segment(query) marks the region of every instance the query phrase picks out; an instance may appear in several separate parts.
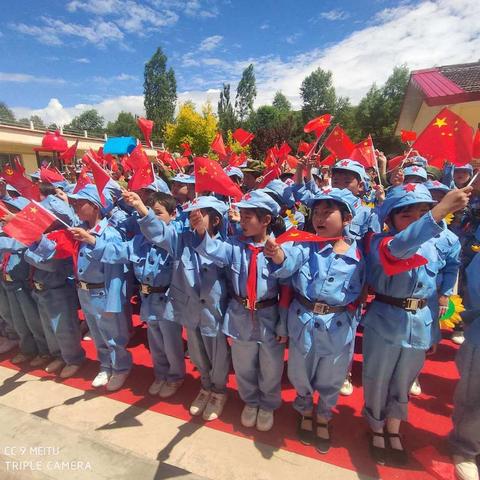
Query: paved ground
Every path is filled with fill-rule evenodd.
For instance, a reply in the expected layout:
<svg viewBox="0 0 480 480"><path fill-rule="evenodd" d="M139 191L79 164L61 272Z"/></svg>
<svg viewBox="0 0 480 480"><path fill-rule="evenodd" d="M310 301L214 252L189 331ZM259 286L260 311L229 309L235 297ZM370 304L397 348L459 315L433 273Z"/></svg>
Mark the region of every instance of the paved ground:
<svg viewBox="0 0 480 480"><path fill-rule="evenodd" d="M94 392L85 392L56 382L0 367L0 480L86 479L91 480L138 479L221 480L297 480L302 478L344 480L357 479L370 480L351 471L247 439L109 399Z"/></svg>

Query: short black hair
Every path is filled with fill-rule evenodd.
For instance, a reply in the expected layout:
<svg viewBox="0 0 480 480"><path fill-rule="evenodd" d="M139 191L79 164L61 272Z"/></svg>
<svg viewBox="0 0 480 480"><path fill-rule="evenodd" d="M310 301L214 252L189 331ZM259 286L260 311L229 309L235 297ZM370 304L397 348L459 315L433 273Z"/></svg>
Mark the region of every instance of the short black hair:
<svg viewBox="0 0 480 480"><path fill-rule="evenodd" d="M41 194L46 197L49 195L55 195L56 193L56 187L50 183L40 182L39 183L39 189Z"/></svg>
<svg viewBox="0 0 480 480"><path fill-rule="evenodd" d="M343 221L345 220L347 215L351 215L351 213L348 208L345 204L335 200L331 199L326 199L324 200L319 200L314 203L311 208L312 215L313 217L313 211L316 205L321 202L326 203L329 208L336 207L340 210L341 216Z"/></svg>
<svg viewBox="0 0 480 480"><path fill-rule="evenodd" d="M271 215L271 219L270 223L267 227L267 234L273 233L276 237L277 236L286 231L286 228L284 220L280 215L274 217L273 213L266 209L261 208L248 209L252 210L255 215L261 222L267 215Z"/></svg>
<svg viewBox="0 0 480 480"><path fill-rule="evenodd" d="M156 203L158 203L163 206L171 216L176 210L176 202L175 198L171 195L163 192L152 191L148 196L145 203L149 207L153 208Z"/></svg>
<svg viewBox="0 0 480 480"><path fill-rule="evenodd" d="M207 207L207 208L200 209L204 211L205 211L209 217L209 221L212 226L213 230L213 232L215 235L221 231L223 224L223 216L215 209L211 207ZM213 226L214 218L218 218L219 222L218 225Z"/></svg>

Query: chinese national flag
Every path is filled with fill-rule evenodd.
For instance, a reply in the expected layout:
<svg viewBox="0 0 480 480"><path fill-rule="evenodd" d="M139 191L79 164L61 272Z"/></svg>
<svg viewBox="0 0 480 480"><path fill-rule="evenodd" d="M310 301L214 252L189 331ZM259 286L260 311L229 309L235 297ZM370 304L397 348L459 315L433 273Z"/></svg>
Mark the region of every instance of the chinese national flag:
<svg viewBox="0 0 480 480"><path fill-rule="evenodd" d="M375 167L376 163L376 158L372 139L370 135L366 139L356 144L354 148L350 154L348 158L349 158L358 162L367 168Z"/></svg>
<svg viewBox="0 0 480 480"><path fill-rule="evenodd" d="M297 157L291 155L287 155L287 156L286 160L289 167L292 168L296 168L296 167L298 163L298 158L295 158Z"/></svg>
<svg viewBox="0 0 480 480"><path fill-rule="evenodd" d="M278 156L282 159L285 159L292 149L291 148L286 141L284 141L281 146L278 152Z"/></svg>
<svg viewBox="0 0 480 480"><path fill-rule="evenodd" d="M10 214L10 212L5 204L0 199L0 220L4 218L5 218L5 216Z"/></svg>
<svg viewBox="0 0 480 480"><path fill-rule="evenodd" d="M153 147L152 143L151 143L150 139L154 124L154 122L150 120L140 117L137 120L137 124L140 129L141 130L147 144L151 147Z"/></svg>
<svg viewBox="0 0 480 480"><path fill-rule="evenodd" d="M239 128L233 132L232 137L243 147L249 144L255 137L255 135L251 133L240 128Z"/></svg>
<svg viewBox="0 0 480 480"><path fill-rule="evenodd" d="M267 153L264 163L265 163L266 168L270 169L276 166L277 162L276 157L273 151L273 148L272 148L268 150Z"/></svg>
<svg viewBox="0 0 480 480"><path fill-rule="evenodd" d="M130 180L128 184L128 189L132 191L136 191L141 189L153 183L155 179L154 174L153 166L149 162L149 164L143 166L134 171L134 173Z"/></svg>
<svg viewBox="0 0 480 480"><path fill-rule="evenodd" d="M473 144L472 152L472 156L475 158L480 158L480 129L477 129L474 139Z"/></svg>
<svg viewBox="0 0 480 480"><path fill-rule="evenodd" d="M280 167L277 165L265 172L263 179L259 185L258 188L263 188L269 183L273 180L279 178L281 171Z"/></svg>
<svg viewBox="0 0 480 480"><path fill-rule="evenodd" d="M304 132L306 133L315 132L316 137L320 137L328 127L330 124L332 116L329 114L325 114L309 121L304 127Z"/></svg>
<svg viewBox="0 0 480 480"><path fill-rule="evenodd" d="M239 188L228 176L217 161L204 157L195 157L194 161L195 183L195 191L198 192L210 191L227 196L232 197L236 200L239 200L243 194Z"/></svg>
<svg viewBox="0 0 480 480"><path fill-rule="evenodd" d="M66 164L71 164L74 157L75 157L78 145L78 138L75 143L66 150L64 152L60 153L59 158Z"/></svg>
<svg viewBox="0 0 480 480"><path fill-rule="evenodd" d="M110 179L110 177L106 171L92 158L92 156L87 153L83 158L83 161L88 165L92 172L99 196L100 199L103 206L107 206L106 201L103 191Z"/></svg>
<svg viewBox="0 0 480 480"><path fill-rule="evenodd" d="M471 161L473 148L473 130L462 118L447 108L442 109L419 135L413 146L420 154L430 160L436 158L442 158L447 160L457 166L463 166Z"/></svg>
<svg viewBox="0 0 480 480"><path fill-rule="evenodd" d="M412 257L404 259L393 256L389 250L388 243L394 237L386 237L381 240L379 247L379 253L380 261L386 275L390 276L412 270L420 266L427 264L428 260L424 257L418 254L414 254Z"/></svg>
<svg viewBox="0 0 480 480"><path fill-rule="evenodd" d="M302 141L300 141L300 142L297 149L297 153L303 153L304 155L308 154L311 148L311 146L309 143Z"/></svg>
<svg viewBox="0 0 480 480"><path fill-rule="evenodd" d="M42 167L40 169L40 180L43 182L50 183L57 182L61 182L65 181L65 178L56 168Z"/></svg>
<svg viewBox="0 0 480 480"><path fill-rule="evenodd" d="M350 154L355 147L355 145L344 130L338 125L336 125L325 140L324 145L328 150L334 154L339 158L349 158Z"/></svg>
<svg viewBox="0 0 480 480"><path fill-rule="evenodd" d="M56 217L47 210L35 202L32 201L12 218L3 228L4 233L15 239L24 245L29 246L36 242L47 229L56 221Z"/></svg>
<svg viewBox="0 0 480 480"><path fill-rule="evenodd" d="M410 131L401 129L401 141L404 143L411 142L415 141L417 136L415 131Z"/></svg>
<svg viewBox="0 0 480 480"><path fill-rule="evenodd" d="M10 165L6 165L0 175L5 181L19 191L22 196L30 200L40 201L40 193L38 185L33 183L31 180L24 176L25 169L24 169L17 157L14 160L14 169Z"/></svg>
<svg viewBox="0 0 480 480"><path fill-rule="evenodd" d="M322 242L335 241L340 239L343 237L321 237L309 232L303 231L293 228L292 228L282 234L276 238L276 243L280 244L288 242Z"/></svg>
<svg viewBox="0 0 480 480"><path fill-rule="evenodd" d="M182 156L187 157L188 157L192 155L192 151L190 146L189 143L186 142L181 144L180 143L180 147L182 147L184 151L183 150Z"/></svg>
<svg viewBox="0 0 480 480"><path fill-rule="evenodd" d="M146 165L150 164L148 157L140 144L138 144L131 152L127 161L130 166L132 170L136 170L145 166Z"/></svg>
<svg viewBox="0 0 480 480"><path fill-rule="evenodd" d="M331 167L336 163L337 159L338 158L334 155L336 154L330 154L322 160L319 163L320 166L327 166Z"/></svg>
<svg viewBox="0 0 480 480"><path fill-rule="evenodd" d="M222 157L225 157L227 154L224 143L223 138L220 132L218 132L212 142L211 146L211 150L213 151Z"/></svg>
<svg viewBox="0 0 480 480"><path fill-rule="evenodd" d="M89 168L85 165L84 165L77 179L77 181L72 193L76 193L81 190L87 185L93 183L87 173Z"/></svg>

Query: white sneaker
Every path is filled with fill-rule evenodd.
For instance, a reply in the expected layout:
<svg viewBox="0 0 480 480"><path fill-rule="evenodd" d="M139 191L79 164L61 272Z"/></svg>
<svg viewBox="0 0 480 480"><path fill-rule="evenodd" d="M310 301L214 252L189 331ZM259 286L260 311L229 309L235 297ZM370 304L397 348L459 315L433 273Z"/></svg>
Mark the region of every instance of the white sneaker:
<svg viewBox="0 0 480 480"><path fill-rule="evenodd" d="M340 390L340 394L344 396L348 396L352 395L353 391L353 385L351 379L351 375L348 375L344 381L344 382Z"/></svg>
<svg viewBox="0 0 480 480"><path fill-rule="evenodd" d="M170 382L166 381L160 390L159 395L162 398L167 398L173 396L183 384L183 380L178 380L180 381Z"/></svg>
<svg viewBox="0 0 480 480"><path fill-rule="evenodd" d="M418 396L422 394L421 386L419 382L419 378L417 377L414 381L410 389L410 394L414 396Z"/></svg>
<svg viewBox="0 0 480 480"><path fill-rule="evenodd" d="M260 408L256 419L256 430L264 432L270 431L273 426L274 422L274 415L273 411L264 410Z"/></svg>
<svg viewBox="0 0 480 480"><path fill-rule="evenodd" d="M460 455L453 455L453 459L455 466L455 471L456 475L459 480L479 480L479 473L475 458L467 458Z"/></svg>
<svg viewBox="0 0 480 480"><path fill-rule="evenodd" d="M161 380L155 379L155 380L150 386L148 390L148 393L151 395L158 395L161 389L165 382L165 380Z"/></svg>
<svg viewBox="0 0 480 480"><path fill-rule="evenodd" d="M257 418L258 411L258 407L251 406L247 405L246 404L242 411L241 418L241 424L245 427L250 428L255 426Z"/></svg>
<svg viewBox="0 0 480 480"><path fill-rule="evenodd" d="M211 392L207 391L208 390L201 389L197 396L192 403L190 407L190 414L194 416L200 415L205 409L206 406L209 400Z"/></svg>
<svg viewBox="0 0 480 480"><path fill-rule="evenodd" d="M52 373L56 372L61 369L65 366L65 362L61 359L55 359L49 363L45 368L46 373Z"/></svg>
<svg viewBox="0 0 480 480"><path fill-rule="evenodd" d="M92 382L92 387L96 388L101 387L107 385L108 382L110 377L109 373L108 373L104 371L100 371L97 375Z"/></svg>
<svg viewBox="0 0 480 480"><path fill-rule="evenodd" d="M16 340L11 340L7 338L3 338L3 340L1 344L0 345L0 354L2 354L6 353L10 351L14 348L18 346L18 341Z"/></svg>
<svg viewBox="0 0 480 480"><path fill-rule="evenodd" d="M464 336L464 332L460 330L456 331L456 330L452 332L451 338L452 342L458 345L462 345L463 344L465 339Z"/></svg>
<svg viewBox="0 0 480 480"><path fill-rule="evenodd" d="M223 410L225 404L227 400L227 393L217 393L213 392L210 397L203 413L203 419L206 421L212 421L217 419L221 414Z"/></svg>
<svg viewBox="0 0 480 480"><path fill-rule="evenodd" d="M119 390L122 387L126 380L129 374L129 372L127 373L113 373L110 378L106 386L106 390L111 392Z"/></svg>

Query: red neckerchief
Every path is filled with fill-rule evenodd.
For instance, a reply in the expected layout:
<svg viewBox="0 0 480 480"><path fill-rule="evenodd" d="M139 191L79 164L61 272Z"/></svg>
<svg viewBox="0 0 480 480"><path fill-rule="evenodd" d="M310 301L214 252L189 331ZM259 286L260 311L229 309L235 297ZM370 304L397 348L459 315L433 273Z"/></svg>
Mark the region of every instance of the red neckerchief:
<svg viewBox="0 0 480 480"><path fill-rule="evenodd" d="M248 249L251 251L251 255L249 263L248 272L246 291L247 295L247 307L252 311L252 315L255 308L256 301L257 295L257 262L258 254L264 250L264 247L256 247L251 244L247 244Z"/></svg>

